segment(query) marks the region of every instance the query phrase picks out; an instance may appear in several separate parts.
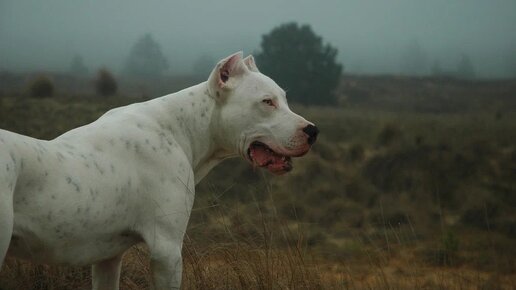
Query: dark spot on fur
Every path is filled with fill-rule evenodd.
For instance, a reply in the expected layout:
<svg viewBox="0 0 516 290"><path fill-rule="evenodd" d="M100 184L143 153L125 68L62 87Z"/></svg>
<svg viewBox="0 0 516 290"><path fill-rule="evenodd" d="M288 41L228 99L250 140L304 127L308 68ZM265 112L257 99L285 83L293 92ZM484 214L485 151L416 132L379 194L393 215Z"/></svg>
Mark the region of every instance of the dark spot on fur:
<svg viewBox="0 0 516 290"><path fill-rule="evenodd" d="M94 165L97 170L98 170L101 175L104 175L104 170L100 167L96 161L94 161Z"/></svg>
<svg viewBox="0 0 516 290"><path fill-rule="evenodd" d="M138 153L136 154L140 153L140 145L136 143L134 145L134 149L135 153Z"/></svg>
<svg viewBox="0 0 516 290"><path fill-rule="evenodd" d="M9 153L11 158L14 163L16 163L16 159L15 155L11 152Z"/></svg>
<svg viewBox="0 0 516 290"><path fill-rule="evenodd" d="M64 155L62 153L59 152L56 154L58 161L62 162L60 161L63 161L65 159Z"/></svg>
<svg viewBox="0 0 516 290"><path fill-rule="evenodd" d="M74 182L70 176L66 177L66 179L67 183L73 185L71 186L75 186L74 187L77 192L79 192L81 191L80 187L78 183Z"/></svg>

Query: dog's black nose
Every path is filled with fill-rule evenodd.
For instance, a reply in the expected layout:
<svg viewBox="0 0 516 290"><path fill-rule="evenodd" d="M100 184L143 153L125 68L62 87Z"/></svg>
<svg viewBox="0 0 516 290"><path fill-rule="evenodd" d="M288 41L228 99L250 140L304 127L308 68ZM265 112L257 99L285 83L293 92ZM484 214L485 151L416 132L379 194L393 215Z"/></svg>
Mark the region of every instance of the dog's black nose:
<svg viewBox="0 0 516 290"><path fill-rule="evenodd" d="M319 130L316 126L312 125L309 125L304 128L303 127L303 132L307 134L308 136L308 142L311 146L316 141Z"/></svg>

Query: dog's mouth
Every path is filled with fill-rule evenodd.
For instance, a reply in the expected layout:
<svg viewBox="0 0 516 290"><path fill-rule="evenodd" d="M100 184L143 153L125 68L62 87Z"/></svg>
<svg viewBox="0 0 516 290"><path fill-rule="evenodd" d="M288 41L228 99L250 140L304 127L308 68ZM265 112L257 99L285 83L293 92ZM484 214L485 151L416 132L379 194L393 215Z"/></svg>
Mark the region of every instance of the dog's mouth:
<svg viewBox="0 0 516 290"><path fill-rule="evenodd" d="M292 170L292 158L289 156L280 154L271 149L270 147L263 143L258 141L253 141L250 145L247 151L248 157L251 162L256 166L266 168L271 172L275 174L279 175L283 174Z"/></svg>

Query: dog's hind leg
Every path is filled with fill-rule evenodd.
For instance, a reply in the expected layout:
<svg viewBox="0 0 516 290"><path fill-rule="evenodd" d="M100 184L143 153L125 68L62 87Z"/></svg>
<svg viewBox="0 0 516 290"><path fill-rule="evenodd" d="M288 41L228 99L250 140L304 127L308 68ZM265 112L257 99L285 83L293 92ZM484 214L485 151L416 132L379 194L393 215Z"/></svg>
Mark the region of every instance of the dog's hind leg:
<svg viewBox="0 0 516 290"><path fill-rule="evenodd" d="M0 151L0 267L2 266L11 240L14 222L14 213L13 196L16 183L16 165L15 160L4 151ZM0 137L0 144L4 143Z"/></svg>
<svg viewBox="0 0 516 290"><path fill-rule="evenodd" d="M119 255L114 257L100 262L92 266L92 282L93 290L119 290L119 283L122 257L123 253Z"/></svg>
<svg viewBox="0 0 516 290"><path fill-rule="evenodd" d="M14 211L13 196L16 183L17 169L16 171L17 166L15 158L8 156L6 151L0 151L0 269L3 264L12 237L14 222ZM0 137L0 145L4 145L5 141Z"/></svg>
<svg viewBox="0 0 516 290"><path fill-rule="evenodd" d="M14 220L12 190L6 193L6 186L0 185L0 268L4 261L10 242L12 234L13 228L13 218Z"/></svg>

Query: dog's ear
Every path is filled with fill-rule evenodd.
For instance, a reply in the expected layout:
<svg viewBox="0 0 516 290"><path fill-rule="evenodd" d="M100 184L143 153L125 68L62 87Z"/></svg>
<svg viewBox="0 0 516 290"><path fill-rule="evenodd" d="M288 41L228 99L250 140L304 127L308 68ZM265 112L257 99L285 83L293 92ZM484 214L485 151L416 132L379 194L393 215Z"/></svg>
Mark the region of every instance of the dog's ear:
<svg viewBox="0 0 516 290"><path fill-rule="evenodd" d="M258 68L257 67L253 56L251 55L249 55L243 60L245 64L249 70L255 72L259 72Z"/></svg>
<svg viewBox="0 0 516 290"><path fill-rule="evenodd" d="M209 90L210 88L210 94L215 97L219 97L229 90L235 87L237 82L241 76L243 74L248 70L242 59L243 54L241 51L231 55L224 59L218 62L213 71L212 71L208 80Z"/></svg>

